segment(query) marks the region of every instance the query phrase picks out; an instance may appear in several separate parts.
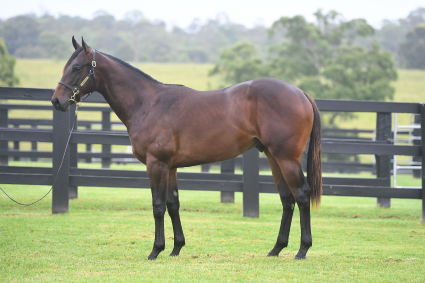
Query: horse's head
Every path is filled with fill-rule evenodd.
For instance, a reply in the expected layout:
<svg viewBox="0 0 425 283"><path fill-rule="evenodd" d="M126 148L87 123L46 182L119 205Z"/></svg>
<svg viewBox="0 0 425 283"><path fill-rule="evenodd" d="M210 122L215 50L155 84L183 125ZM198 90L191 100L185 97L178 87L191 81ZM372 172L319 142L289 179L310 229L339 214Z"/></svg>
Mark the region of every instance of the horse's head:
<svg viewBox="0 0 425 283"><path fill-rule="evenodd" d="M92 68L93 54L94 51L82 40L82 45L81 47L72 36L72 43L75 49L75 50L66 64L63 71L63 75L52 97L51 101L56 110L65 111L69 110L71 104L76 102L70 98L75 94L74 98L78 101L82 95L95 91L96 87L96 83L94 73L95 62Z"/></svg>

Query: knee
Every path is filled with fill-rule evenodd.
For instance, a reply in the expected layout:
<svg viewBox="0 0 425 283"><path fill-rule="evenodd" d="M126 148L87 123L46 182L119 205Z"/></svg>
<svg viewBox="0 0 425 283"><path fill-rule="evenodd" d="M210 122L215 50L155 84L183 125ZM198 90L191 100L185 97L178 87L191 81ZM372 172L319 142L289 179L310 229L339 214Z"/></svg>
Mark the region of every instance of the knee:
<svg viewBox="0 0 425 283"><path fill-rule="evenodd" d="M153 208L153 212L154 218L158 218L163 217L165 213L166 207L165 205L155 205L154 203Z"/></svg>

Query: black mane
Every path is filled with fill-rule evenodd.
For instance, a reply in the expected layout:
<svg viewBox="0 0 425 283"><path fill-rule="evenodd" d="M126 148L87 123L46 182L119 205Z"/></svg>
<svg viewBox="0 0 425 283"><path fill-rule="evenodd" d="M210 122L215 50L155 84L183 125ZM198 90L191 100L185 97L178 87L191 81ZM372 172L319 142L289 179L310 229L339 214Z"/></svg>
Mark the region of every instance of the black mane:
<svg viewBox="0 0 425 283"><path fill-rule="evenodd" d="M115 61L119 63L132 70L137 72L143 76L147 79L160 84L165 85L169 85L184 86L180 84L166 84L159 81L155 79L149 75L145 73L139 69L128 63L122 60L107 53L102 52L100 51L96 51Z"/></svg>

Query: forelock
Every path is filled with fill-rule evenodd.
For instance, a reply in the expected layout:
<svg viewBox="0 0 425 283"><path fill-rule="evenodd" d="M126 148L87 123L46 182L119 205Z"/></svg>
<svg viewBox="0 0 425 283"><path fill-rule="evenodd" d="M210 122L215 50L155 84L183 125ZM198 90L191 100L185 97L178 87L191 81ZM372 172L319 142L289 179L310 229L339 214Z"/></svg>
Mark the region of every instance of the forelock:
<svg viewBox="0 0 425 283"><path fill-rule="evenodd" d="M82 47L78 47L80 48L76 49L67 62L63 70L63 74L65 71L72 62L78 55L83 49Z"/></svg>

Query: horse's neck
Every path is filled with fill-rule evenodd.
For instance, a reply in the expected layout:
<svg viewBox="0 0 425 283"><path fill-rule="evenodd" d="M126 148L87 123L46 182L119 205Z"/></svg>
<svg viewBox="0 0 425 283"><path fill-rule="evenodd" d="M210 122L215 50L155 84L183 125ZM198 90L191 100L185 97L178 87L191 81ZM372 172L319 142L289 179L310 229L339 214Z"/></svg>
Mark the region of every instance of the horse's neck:
<svg viewBox="0 0 425 283"><path fill-rule="evenodd" d="M108 67L101 71L101 76L102 76L98 91L102 94L105 99L119 118L126 126L128 129L131 124L131 120L135 117L134 113L140 110L149 97L151 95L155 93L156 82L151 81L132 70L129 70L121 66L117 63L113 62L112 64L116 64L118 65Z"/></svg>

